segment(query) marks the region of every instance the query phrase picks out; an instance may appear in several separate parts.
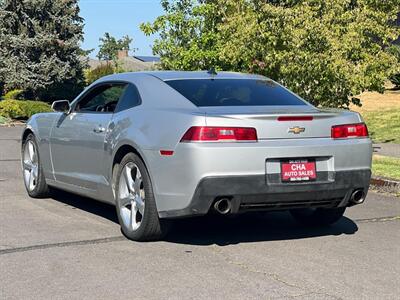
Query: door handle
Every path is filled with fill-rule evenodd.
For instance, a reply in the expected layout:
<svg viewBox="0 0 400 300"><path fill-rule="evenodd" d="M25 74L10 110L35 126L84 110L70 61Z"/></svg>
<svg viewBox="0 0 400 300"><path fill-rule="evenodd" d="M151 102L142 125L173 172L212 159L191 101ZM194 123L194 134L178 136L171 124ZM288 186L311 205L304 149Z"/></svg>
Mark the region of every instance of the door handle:
<svg viewBox="0 0 400 300"><path fill-rule="evenodd" d="M105 128L100 125L99 126L99 127L93 129L93 132L97 133L101 133L105 132Z"/></svg>

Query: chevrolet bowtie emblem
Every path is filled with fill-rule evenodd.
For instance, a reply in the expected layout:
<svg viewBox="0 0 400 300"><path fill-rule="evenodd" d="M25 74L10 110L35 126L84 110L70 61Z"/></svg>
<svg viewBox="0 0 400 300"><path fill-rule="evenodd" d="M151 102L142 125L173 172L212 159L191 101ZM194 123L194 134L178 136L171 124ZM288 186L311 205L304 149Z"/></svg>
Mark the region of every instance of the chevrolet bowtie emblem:
<svg viewBox="0 0 400 300"><path fill-rule="evenodd" d="M297 127L292 127L288 129L288 133L299 134L305 131L305 128L296 126Z"/></svg>

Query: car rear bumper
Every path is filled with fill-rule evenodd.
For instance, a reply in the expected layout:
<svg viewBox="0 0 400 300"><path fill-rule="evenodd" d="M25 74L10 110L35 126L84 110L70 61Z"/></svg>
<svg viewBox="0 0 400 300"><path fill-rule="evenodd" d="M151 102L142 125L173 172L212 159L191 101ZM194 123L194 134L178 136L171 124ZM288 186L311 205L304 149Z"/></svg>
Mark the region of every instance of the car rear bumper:
<svg viewBox="0 0 400 300"><path fill-rule="evenodd" d="M150 150L144 151L144 157L152 182L157 207L160 217L200 214L204 214L204 209L192 209L200 206L210 207L206 196L214 197L234 195L239 195L243 198L250 199L271 194L275 196L282 194L282 198L294 199L302 193L306 194L312 191L324 197L342 197L345 193L324 194L320 191L344 190L343 185L348 183L349 189L353 186L368 186L371 166L372 146L370 139L353 139L335 140L328 138L316 138L312 139L291 139L261 140L255 143L178 143L172 156L161 156L159 150ZM280 180L281 168L281 162L287 159L308 159L315 160L317 177L313 183L303 184L282 184ZM194 204L198 198L204 199L205 204ZM362 173L368 175L359 175L354 178L351 172ZM285 194L292 195L289 198Z"/></svg>
<svg viewBox="0 0 400 300"><path fill-rule="evenodd" d="M257 210L278 210L311 207L342 207L354 205L350 202L350 195L356 190L361 190L366 194L368 190L371 174L369 169L363 170L341 171L330 175L330 179L320 182L286 183L277 183L267 175L233 176L212 176L203 178L198 185L190 204L184 209L164 211L159 212L161 218L173 218L208 214L213 204L218 198L230 198L232 205L231 213L237 213L242 211Z"/></svg>

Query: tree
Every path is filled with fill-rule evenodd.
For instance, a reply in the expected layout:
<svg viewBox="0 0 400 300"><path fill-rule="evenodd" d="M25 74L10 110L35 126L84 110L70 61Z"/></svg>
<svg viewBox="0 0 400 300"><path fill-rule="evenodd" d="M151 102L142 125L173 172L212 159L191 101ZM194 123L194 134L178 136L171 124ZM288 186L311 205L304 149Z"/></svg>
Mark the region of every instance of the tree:
<svg viewBox="0 0 400 300"><path fill-rule="evenodd" d="M120 39L117 40L117 39L106 32L103 37L99 39L101 43L99 47L100 48L98 53L97 56L100 60L112 61L116 61L117 59L117 54L119 50L130 50L130 44L132 43L133 39L128 36L129 35L124 36Z"/></svg>
<svg viewBox="0 0 400 300"><path fill-rule="evenodd" d="M351 103L360 104L356 96L366 90L384 92L384 82L391 74L398 73L400 66L394 54L388 51L391 42L399 36L399 29L394 22L399 11L399 0L376 1L370 0L269 0L234 0L194 1L187 0L171 1L163 0L165 14L159 17L152 23L142 24L142 30L147 34L159 34L160 38L155 40L153 52L161 56L162 63L165 68L192 70L208 68L209 63L218 69L257 73L265 75L285 85L315 105L347 107Z"/></svg>
<svg viewBox="0 0 400 300"><path fill-rule="evenodd" d="M222 63L219 58L219 52L217 46L219 39L218 24L222 23L222 16L215 1L200 1L186 0L174 1L162 0L161 3L166 15L159 16L153 23L148 22L141 24L141 30L147 35L158 34L159 38L154 41L153 52L161 57L162 68L168 69L193 70L202 69L208 69L217 65L221 66Z"/></svg>
<svg viewBox="0 0 400 300"><path fill-rule="evenodd" d="M125 72L125 70L119 67L109 63L104 63L106 64L101 64L96 67L93 69L89 69L85 70L85 80L87 85L89 85L98 79L104 76L117 73L121 73Z"/></svg>
<svg viewBox="0 0 400 300"><path fill-rule="evenodd" d="M83 20L79 15L79 8L76 0L2 0L0 6L0 79L4 84L6 90L15 89L23 89L28 97L36 99L48 100L56 98L73 98L83 88L83 71L84 64L79 55L81 50L79 45L83 38Z"/></svg>

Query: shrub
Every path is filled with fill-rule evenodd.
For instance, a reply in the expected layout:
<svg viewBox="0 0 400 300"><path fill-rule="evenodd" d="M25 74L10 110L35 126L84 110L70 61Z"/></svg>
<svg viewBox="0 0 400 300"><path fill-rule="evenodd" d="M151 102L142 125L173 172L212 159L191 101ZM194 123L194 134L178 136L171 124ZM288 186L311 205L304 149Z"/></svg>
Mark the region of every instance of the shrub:
<svg viewBox="0 0 400 300"><path fill-rule="evenodd" d="M12 118L14 119L21 118L25 115L21 105L18 100L5 100L0 102L0 115L4 117Z"/></svg>
<svg viewBox="0 0 400 300"><path fill-rule="evenodd" d="M52 111L51 107L52 106L47 103L39 101L32 101L24 100L26 101L22 101L26 118L30 118L33 115L39 113L46 112L50 112Z"/></svg>
<svg viewBox="0 0 400 300"><path fill-rule="evenodd" d="M105 63L107 64L102 64L98 66L92 70L87 70L85 73L85 80L88 85L92 83L98 79L104 76L114 74L116 71L114 67L111 63Z"/></svg>
<svg viewBox="0 0 400 300"><path fill-rule="evenodd" d="M7 100L19 100L23 99L23 95L24 91L20 89L13 89L15 90L11 90L4 95L4 99Z"/></svg>
<svg viewBox="0 0 400 300"><path fill-rule="evenodd" d="M0 115L0 125L5 124L7 124L9 121L9 119L4 117Z"/></svg>
<svg viewBox="0 0 400 300"><path fill-rule="evenodd" d="M400 73L396 74L393 75L389 78L392 83L393 84L394 84L396 89L400 89Z"/></svg>
<svg viewBox="0 0 400 300"><path fill-rule="evenodd" d="M0 115L6 118L17 119L29 119L33 115L37 113L46 112L50 112L51 108L49 104L40 101L18 100L4 100L0 102Z"/></svg>

